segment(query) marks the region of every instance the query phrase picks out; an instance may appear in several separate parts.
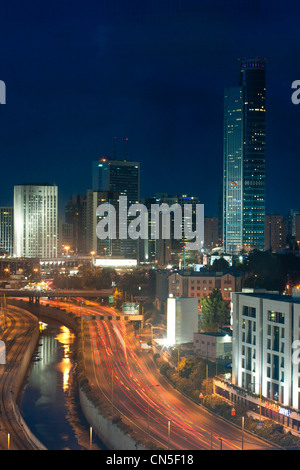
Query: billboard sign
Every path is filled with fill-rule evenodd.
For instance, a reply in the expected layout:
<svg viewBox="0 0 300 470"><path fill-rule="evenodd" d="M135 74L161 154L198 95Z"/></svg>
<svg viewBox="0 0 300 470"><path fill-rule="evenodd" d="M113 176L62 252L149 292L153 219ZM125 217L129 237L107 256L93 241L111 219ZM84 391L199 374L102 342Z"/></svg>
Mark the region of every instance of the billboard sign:
<svg viewBox="0 0 300 470"><path fill-rule="evenodd" d="M122 309L123 316L124 315L139 315L139 303L137 302L123 302Z"/></svg>
<svg viewBox="0 0 300 470"><path fill-rule="evenodd" d="M0 364L6 364L6 350L5 343L2 341L0 341Z"/></svg>

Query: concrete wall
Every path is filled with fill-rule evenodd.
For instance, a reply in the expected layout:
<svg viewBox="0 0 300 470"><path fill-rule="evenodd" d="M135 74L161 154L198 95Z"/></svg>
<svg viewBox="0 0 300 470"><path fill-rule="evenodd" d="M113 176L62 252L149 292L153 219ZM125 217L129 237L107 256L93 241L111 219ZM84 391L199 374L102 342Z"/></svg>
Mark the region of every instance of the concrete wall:
<svg viewBox="0 0 300 470"><path fill-rule="evenodd" d="M147 450L140 445L139 445L128 435L108 418L102 416L99 409L91 402L83 391L79 388L80 403L84 416L93 430L110 450ZM66 312L55 308L41 306L37 304L27 304L23 305L40 318L44 318L46 320L48 318L54 319L77 332L77 324L74 318ZM29 352L29 363L34 351L34 347L31 353L31 356Z"/></svg>
<svg viewBox="0 0 300 470"><path fill-rule="evenodd" d="M77 324L73 316L65 311L57 308L48 306L44 306L37 304L19 301L11 301L10 299L9 303L19 306L24 306L24 310L29 311L40 319L45 319L49 318L58 322L73 330L77 331Z"/></svg>
<svg viewBox="0 0 300 470"><path fill-rule="evenodd" d="M34 447L40 450L46 450L45 446L34 436L28 427L22 416L18 407L16 404L15 400L18 395L28 369L30 364L36 347L39 339L39 326L37 318L36 320L36 326L33 331L31 336L28 341L28 344L21 357L21 358L16 367L13 368L13 372L10 376L10 380L11 390L13 391L13 395L10 396L10 404L12 408L16 420L23 429L23 431L26 435L28 440L31 441ZM8 310L22 312L22 309L16 307L8 306ZM28 315L29 311L26 311L27 316Z"/></svg>
<svg viewBox="0 0 300 470"><path fill-rule="evenodd" d="M111 450L148 450L140 445L139 445L128 435L117 426L117 424L113 424L110 419L102 416L98 408L94 406L83 391L79 389L80 402L83 413L90 425L105 445Z"/></svg>

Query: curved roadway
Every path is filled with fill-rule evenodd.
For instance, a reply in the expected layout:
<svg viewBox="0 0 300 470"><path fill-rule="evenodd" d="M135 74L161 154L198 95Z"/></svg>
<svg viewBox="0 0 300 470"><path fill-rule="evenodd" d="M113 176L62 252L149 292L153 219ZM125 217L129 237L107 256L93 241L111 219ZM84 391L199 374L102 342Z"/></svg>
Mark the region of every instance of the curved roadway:
<svg viewBox="0 0 300 470"><path fill-rule="evenodd" d="M176 450L226 450L247 450L270 449L275 448L252 435L242 431L229 423L209 413L201 407L175 390L157 370L152 358L146 350L142 350L135 336L123 321L111 320L83 320L85 336L85 365L90 382L96 391L105 396L113 414L119 414L124 422L130 425L144 441L152 441L158 448ZM113 310L89 301L89 306L83 307L76 307L66 304L55 302L82 316L94 314L101 315L117 315Z"/></svg>

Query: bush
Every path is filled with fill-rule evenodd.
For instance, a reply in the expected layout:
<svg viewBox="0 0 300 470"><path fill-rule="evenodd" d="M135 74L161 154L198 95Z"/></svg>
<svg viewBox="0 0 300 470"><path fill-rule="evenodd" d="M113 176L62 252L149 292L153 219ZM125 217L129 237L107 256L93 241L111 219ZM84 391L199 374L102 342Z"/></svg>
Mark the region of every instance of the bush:
<svg viewBox="0 0 300 470"><path fill-rule="evenodd" d="M160 366L159 364L159 369L161 374L167 376L167 374L170 368L169 364L166 362L161 361Z"/></svg>

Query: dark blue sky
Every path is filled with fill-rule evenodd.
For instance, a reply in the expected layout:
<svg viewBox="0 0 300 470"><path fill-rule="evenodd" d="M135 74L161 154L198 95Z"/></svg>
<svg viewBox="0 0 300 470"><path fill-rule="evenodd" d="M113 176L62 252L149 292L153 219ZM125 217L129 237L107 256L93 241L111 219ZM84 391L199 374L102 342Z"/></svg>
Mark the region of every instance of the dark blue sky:
<svg viewBox="0 0 300 470"><path fill-rule="evenodd" d="M0 107L1 205L13 204L13 185L25 182L55 182L59 188L61 208L70 194L84 192L91 187L91 161L113 152L113 137L128 138L129 159L141 162L141 195L146 196L157 192L186 193L199 196L204 205L206 215L216 215L222 173L223 87L238 84L238 57L265 57L267 61L267 210L286 214L290 208L299 208L300 107L291 103L291 83L300 79L300 8L296 2L245 0L134 0L62 1L2 0L0 15L0 79L5 81L7 89L7 104Z"/></svg>

